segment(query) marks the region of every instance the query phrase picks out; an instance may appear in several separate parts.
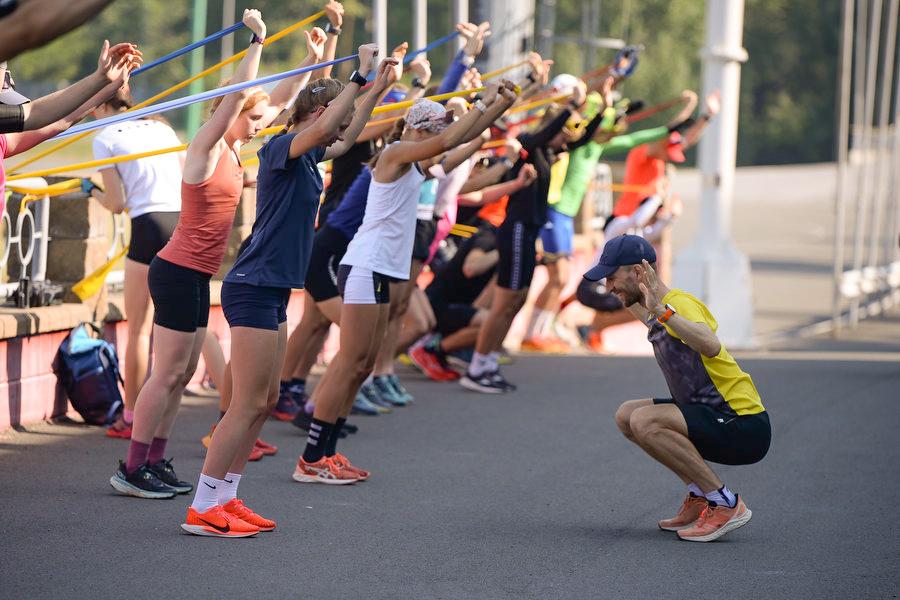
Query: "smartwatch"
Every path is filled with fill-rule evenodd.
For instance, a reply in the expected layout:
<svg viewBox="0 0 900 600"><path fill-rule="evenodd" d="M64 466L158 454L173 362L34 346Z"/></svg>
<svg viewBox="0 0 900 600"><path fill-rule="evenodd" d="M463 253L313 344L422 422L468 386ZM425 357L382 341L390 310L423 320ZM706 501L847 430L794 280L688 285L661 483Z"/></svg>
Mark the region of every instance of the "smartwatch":
<svg viewBox="0 0 900 600"><path fill-rule="evenodd" d="M356 69L351 74L349 79L349 83L355 83L361 87L365 86L368 82L366 78L361 75Z"/></svg>
<svg viewBox="0 0 900 600"><path fill-rule="evenodd" d="M412 80L411 85L411 86L415 88L419 88L423 89L427 86L421 82L418 77L417 77Z"/></svg>
<svg viewBox="0 0 900 600"><path fill-rule="evenodd" d="M666 323L672 315L677 314L677 312L673 306L669 304L665 304L665 313L661 316L657 317L657 321L662 324Z"/></svg>
<svg viewBox="0 0 900 600"><path fill-rule="evenodd" d="M325 34L331 33L335 35L340 35L342 31L342 28L332 25L330 22L325 25L324 30Z"/></svg>

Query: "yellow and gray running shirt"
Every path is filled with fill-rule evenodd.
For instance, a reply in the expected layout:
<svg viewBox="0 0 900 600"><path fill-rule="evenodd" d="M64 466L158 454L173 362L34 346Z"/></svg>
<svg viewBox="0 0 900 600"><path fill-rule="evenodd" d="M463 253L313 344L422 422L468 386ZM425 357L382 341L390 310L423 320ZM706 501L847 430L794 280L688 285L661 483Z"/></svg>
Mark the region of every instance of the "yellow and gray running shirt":
<svg viewBox="0 0 900 600"><path fill-rule="evenodd" d="M723 345L716 357L707 357L689 347L666 325L660 323L653 317L647 317L648 339L652 344L655 356L667 382L671 394L676 403L689 404L705 404L722 411L742 416L761 413L765 410L758 393L749 375L742 371ZM706 324L713 332L717 332L717 323L705 305L697 298L680 290L673 289L666 294L662 302L673 306L679 315L692 321Z"/></svg>

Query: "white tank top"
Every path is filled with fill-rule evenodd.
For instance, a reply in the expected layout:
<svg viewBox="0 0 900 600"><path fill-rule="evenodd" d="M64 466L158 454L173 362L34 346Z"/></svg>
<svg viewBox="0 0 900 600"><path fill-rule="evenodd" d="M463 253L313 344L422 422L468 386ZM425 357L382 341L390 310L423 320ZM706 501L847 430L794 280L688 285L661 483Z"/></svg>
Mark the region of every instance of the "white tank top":
<svg viewBox="0 0 900 600"><path fill-rule="evenodd" d="M410 169L397 180L389 183L378 183L373 175L368 192L364 220L349 245L341 264L368 268L377 273L402 280L408 280L410 270L417 216L417 209L421 186L425 179L425 175L417 163L413 163Z"/></svg>

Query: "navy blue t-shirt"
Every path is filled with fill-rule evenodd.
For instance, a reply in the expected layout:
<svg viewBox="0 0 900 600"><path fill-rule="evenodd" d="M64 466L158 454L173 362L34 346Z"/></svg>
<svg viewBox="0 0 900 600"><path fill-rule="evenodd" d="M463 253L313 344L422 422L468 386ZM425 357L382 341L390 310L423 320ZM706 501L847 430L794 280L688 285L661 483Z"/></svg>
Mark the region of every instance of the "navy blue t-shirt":
<svg viewBox="0 0 900 600"><path fill-rule="evenodd" d="M326 222L329 226L338 230L345 235L348 239L352 239L363 221L366 207L369 186L371 181L371 172L369 166L365 166L349 188L340 204L326 217Z"/></svg>
<svg viewBox="0 0 900 600"><path fill-rule="evenodd" d="M289 159L289 149L295 134L278 134L258 151L260 162L257 180L256 218L252 229L250 245L238 258L226 276L224 281L266 287L289 288L303 288L313 241L316 215L324 183L316 164L324 157L325 149L316 147L296 159Z"/></svg>

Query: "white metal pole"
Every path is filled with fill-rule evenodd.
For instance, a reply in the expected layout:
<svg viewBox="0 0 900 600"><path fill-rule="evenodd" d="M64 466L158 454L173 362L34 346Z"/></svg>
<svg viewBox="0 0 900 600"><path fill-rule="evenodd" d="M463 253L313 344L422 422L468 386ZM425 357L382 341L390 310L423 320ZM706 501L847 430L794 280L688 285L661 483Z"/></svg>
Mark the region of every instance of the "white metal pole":
<svg viewBox="0 0 900 600"><path fill-rule="evenodd" d="M842 13L841 46L841 54L839 64L838 91L838 123L836 157L837 163L837 179L835 205L834 268L834 285L832 303L832 315L833 331L837 334L842 324L842 286L845 249L846 221L846 210L848 194L848 166L850 113L853 43L854 0L844 0Z"/></svg>
<svg viewBox="0 0 900 600"><path fill-rule="evenodd" d="M469 22L468 0L453 0L451 11L451 19L452 27L459 23L465 23ZM456 46L455 50L457 51L463 47L466 41L459 35L456 39Z"/></svg>
<svg viewBox="0 0 900 600"><path fill-rule="evenodd" d="M427 44L427 0L413 0L413 24L412 47L408 50L412 51L424 48Z"/></svg>
<svg viewBox="0 0 900 600"><path fill-rule="evenodd" d="M741 65L748 56L742 45L744 0L708 0L706 7L706 47L700 52L703 63L703 98L717 88L721 94L721 112L711 123L699 146L698 160L702 185L698 233L689 245L673 262L673 281L676 286L701 298L715 315L719 325L718 335L724 344L733 347L750 347L754 345L752 290L749 259L738 251L732 241L730 230L735 168Z"/></svg>
<svg viewBox="0 0 900 600"><path fill-rule="evenodd" d="M374 40L379 49L378 60L388 55L392 49L387 47L387 0L373 0L373 32Z"/></svg>

